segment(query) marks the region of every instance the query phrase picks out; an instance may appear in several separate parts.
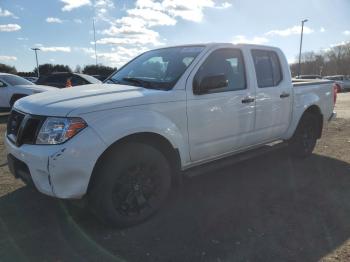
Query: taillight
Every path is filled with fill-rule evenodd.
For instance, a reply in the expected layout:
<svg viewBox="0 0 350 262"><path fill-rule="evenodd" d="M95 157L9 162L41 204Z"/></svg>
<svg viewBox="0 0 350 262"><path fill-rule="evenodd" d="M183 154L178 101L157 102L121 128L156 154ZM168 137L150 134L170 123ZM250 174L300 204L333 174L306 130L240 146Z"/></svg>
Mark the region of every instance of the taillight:
<svg viewBox="0 0 350 262"><path fill-rule="evenodd" d="M340 88L339 84L335 83L333 85L333 94L334 106L335 104L337 99L337 95L339 89L340 91Z"/></svg>

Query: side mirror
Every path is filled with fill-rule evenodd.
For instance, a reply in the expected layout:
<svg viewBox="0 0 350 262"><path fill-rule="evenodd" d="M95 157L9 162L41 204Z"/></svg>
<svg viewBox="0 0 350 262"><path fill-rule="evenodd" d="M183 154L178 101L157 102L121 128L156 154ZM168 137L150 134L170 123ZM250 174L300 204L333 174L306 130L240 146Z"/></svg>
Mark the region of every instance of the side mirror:
<svg viewBox="0 0 350 262"><path fill-rule="evenodd" d="M8 86L6 84L0 81L0 88Z"/></svg>
<svg viewBox="0 0 350 262"><path fill-rule="evenodd" d="M226 87L228 86L228 81L225 75L224 74L221 74L217 75L213 75L204 77L200 82L199 84L198 81L194 81L193 89L194 93L194 94L198 95L208 93L208 91Z"/></svg>

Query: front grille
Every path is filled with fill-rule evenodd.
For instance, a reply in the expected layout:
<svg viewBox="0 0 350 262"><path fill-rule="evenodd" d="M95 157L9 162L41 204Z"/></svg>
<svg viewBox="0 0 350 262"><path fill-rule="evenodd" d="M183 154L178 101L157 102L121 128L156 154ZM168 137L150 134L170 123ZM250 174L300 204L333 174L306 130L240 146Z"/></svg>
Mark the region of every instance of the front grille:
<svg viewBox="0 0 350 262"><path fill-rule="evenodd" d="M22 113L15 110L12 110L10 115L8 119L7 128L7 135L8 139L17 145L17 146L21 146L23 144L34 144L36 139L37 134L41 127L44 117L27 114Z"/></svg>

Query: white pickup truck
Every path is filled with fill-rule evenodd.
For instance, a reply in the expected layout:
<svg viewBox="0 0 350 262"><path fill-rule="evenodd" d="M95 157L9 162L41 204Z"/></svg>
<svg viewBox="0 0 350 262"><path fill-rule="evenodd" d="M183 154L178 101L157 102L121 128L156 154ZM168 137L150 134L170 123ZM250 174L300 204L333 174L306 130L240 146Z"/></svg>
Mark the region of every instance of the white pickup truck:
<svg viewBox="0 0 350 262"><path fill-rule="evenodd" d="M39 94L24 98L16 102L9 118L6 139L9 168L14 175L35 186L40 192L58 198L69 199L84 198L97 216L110 225L128 226L141 222L157 211L164 202L172 185L183 175L201 165L258 148L275 141L285 141L294 156L305 157L312 153L317 139L321 137L323 125L336 115L333 111L336 93L330 81L299 82L293 85L287 60L279 48L253 45L207 44L170 47L150 51L138 56L108 78L104 84L89 85Z"/></svg>

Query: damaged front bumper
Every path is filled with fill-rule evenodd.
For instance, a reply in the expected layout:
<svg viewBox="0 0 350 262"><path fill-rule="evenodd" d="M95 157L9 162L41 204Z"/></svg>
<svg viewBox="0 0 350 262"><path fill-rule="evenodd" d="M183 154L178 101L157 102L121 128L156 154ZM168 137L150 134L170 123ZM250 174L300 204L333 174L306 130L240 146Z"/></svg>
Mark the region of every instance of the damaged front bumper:
<svg viewBox="0 0 350 262"><path fill-rule="evenodd" d="M74 138L61 145L30 145L24 144L18 147L14 144L6 137L5 143L9 157L9 165L11 173L25 181L27 183L32 181L34 185L40 192L53 197L68 199L75 199L82 198L86 193L92 172L96 162L99 157L104 151L106 147L102 140L96 134L92 128L86 128Z"/></svg>

